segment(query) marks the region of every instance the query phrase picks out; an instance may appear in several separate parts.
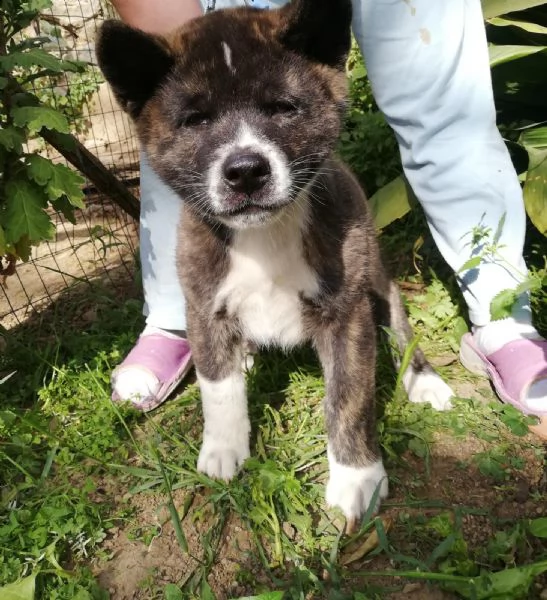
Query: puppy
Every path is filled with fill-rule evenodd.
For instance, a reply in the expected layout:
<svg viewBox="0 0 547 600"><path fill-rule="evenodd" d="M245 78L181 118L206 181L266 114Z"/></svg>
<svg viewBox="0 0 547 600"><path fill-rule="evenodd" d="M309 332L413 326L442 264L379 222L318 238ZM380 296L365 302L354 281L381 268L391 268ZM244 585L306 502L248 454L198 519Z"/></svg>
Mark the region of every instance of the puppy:
<svg viewBox="0 0 547 600"><path fill-rule="evenodd" d="M315 347L323 368L326 391L324 403L330 473L326 491L327 503L339 507L351 523L360 517L373 501L387 496L388 485L378 446L375 417L375 365L377 325L392 329L401 354L413 338L397 288L385 274L365 197L354 177L334 155L346 103L345 60L350 47L351 0L295 0L277 11L240 8L213 12L193 20L166 38L148 35L116 21L105 22L97 46L99 65L121 103L134 119L141 144L157 174L181 197L183 204L178 251L178 267L187 301L188 330L203 402L204 432L197 468L212 477L230 480L250 454L245 375L241 367L246 343L287 348L309 342ZM451 390L435 373L419 349L415 350L403 381L411 402L430 402L437 410L450 407Z"/></svg>

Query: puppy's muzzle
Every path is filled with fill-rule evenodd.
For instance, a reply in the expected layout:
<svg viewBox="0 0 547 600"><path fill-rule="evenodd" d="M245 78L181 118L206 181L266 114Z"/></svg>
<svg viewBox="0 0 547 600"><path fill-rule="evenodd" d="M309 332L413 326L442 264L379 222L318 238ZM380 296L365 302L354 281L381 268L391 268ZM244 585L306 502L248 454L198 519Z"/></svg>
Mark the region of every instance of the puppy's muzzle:
<svg viewBox="0 0 547 600"><path fill-rule="evenodd" d="M242 202L245 197L249 197L254 193L262 189L271 180L271 169L269 161L261 154L257 152L247 151L231 153L226 159L223 165L222 170L223 177L226 184L234 193L241 194Z"/></svg>

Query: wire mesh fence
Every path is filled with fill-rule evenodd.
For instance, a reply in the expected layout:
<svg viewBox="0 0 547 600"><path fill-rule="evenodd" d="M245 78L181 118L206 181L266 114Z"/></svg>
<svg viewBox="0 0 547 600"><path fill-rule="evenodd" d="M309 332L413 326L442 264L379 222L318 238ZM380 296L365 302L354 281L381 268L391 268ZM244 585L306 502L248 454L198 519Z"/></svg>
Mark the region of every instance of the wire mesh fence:
<svg viewBox="0 0 547 600"><path fill-rule="evenodd" d="M60 110L68 119L73 135L110 171L137 196L139 175L138 144L129 119L116 103L96 64L94 46L97 27L106 18L114 16L112 7L104 0L53 0L51 8L44 10L32 24L28 35L38 35L47 39L44 49L64 59L86 62L87 67L83 73L68 73L35 79L33 93L45 104ZM85 180L85 208L75 212L76 223L70 223L60 212L52 215L56 228L55 240L34 247L29 262L16 264L14 271L8 268L0 279L0 323L9 329L51 304L64 290L105 278L110 287L125 285L133 277L137 239L137 223L107 196L96 189L92 181ZM58 152L40 139L30 142L31 149L56 162L67 162Z"/></svg>

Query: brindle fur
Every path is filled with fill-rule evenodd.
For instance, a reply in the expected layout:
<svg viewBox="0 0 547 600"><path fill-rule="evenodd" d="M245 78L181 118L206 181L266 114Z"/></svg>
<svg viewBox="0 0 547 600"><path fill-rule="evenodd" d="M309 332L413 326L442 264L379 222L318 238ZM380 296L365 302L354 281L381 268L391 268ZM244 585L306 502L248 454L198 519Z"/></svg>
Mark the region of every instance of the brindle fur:
<svg viewBox="0 0 547 600"><path fill-rule="evenodd" d="M245 343L237 314L230 314L225 306L215 306L218 288L230 269L229 250L234 232L217 220L200 193L202 176L219 146L235 136L240 119L277 145L291 161L301 161L297 184L309 200L308 224L301 231L305 260L319 279L320 293L313 297L300 296L301 313L307 340L314 345L322 362L326 387L325 410L329 444L338 463L362 468L379 458L374 405L375 390L376 326L394 327L401 351L413 337L400 299L382 266L372 220L361 188L348 170L333 157L346 100L345 60L350 44L351 0L299 0L277 11L257 11L245 8L212 13L193 21L164 39L139 33L117 22L106 22L97 48L101 67L117 94L136 121L140 139L156 172L185 200L180 229L179 269L188 305L188 332L198 372L213 382L224 378L240 365ZM295 115L270 115L263 109L280 97L298 98L299 112ZM196 110L210 118L211 126L181 127L186 115ZM412 357L412 368L417 372L432 370L419 349ZM233 74L224 60L221 42L229 45L236 62ZM128 65L128 58L139 64L136 74Z"/></svg>

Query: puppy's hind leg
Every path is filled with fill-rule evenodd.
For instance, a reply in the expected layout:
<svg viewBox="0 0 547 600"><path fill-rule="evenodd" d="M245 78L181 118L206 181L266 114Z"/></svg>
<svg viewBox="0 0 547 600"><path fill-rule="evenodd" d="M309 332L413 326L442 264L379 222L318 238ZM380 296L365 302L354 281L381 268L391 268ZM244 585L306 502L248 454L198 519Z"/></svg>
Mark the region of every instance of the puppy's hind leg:
<svg viewBox="0 0 547 600"><path fill-rule="evenodd" d="M421 403L430 403L435 410L447 410L452 407L451 399L454 395L453 391L436 372L427 360L420 348L416 346L408 365L403 375L403 383L410 402ZM404 356L407 349L412 343L413 333L405 311L398 287L394 282L389 282L389 327L394 332L400 356ZM395 355L395 362L398 369L401 365L399 357Z"/></svg>

